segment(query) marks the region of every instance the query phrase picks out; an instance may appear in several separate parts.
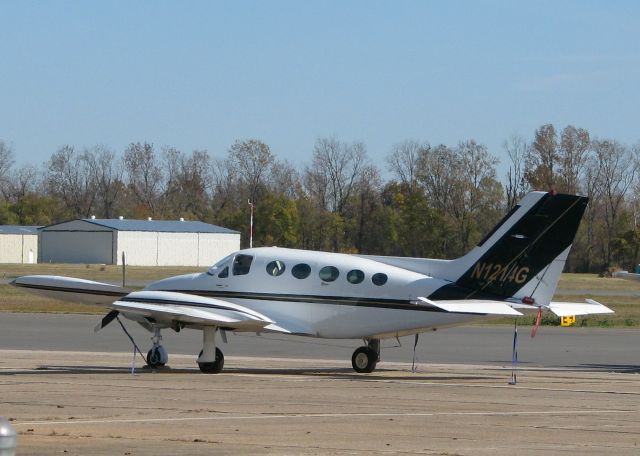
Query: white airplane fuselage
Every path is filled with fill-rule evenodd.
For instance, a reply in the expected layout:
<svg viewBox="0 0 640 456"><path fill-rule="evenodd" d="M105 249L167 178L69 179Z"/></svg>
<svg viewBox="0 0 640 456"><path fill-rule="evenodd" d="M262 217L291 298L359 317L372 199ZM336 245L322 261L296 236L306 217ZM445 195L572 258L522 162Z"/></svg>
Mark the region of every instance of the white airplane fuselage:
<svg viewBox="0 0 640 456"><path fill-rule="evenodd" d="M295 333L325 338L337 338L394 337L462 323L480 318L478 314L456 314L443 312L420 304L416 298L426 296L450 282L366 258L342 254L278 248L273 247L242 250L235 254L253 258L247 274L233 274L233 255L219 262L206 273L196 273L173 277L151 283L145 290L173 291L222 299L256 311L278 322L285 322ZM325 267L334 267L338 273L334 280L323 280L319 273ZM298 265L308 265L309 273L305 278L296 278L291 271ZM282 272L278 275L271 274L266 270L276 260ZM227 274L219 274L226 269Z"/></svg>
<svg viewBox="0 0 640 456"><path fill-rule="evenodd" d="M137 322L154 334L146 362L151 367L164 366L168 360L168 353L161 344L161 329L168 328L178 331L187 328L203 331L203 347L196 362L203 373L219 373L224 367L224 355L215 341L218 331L270 332L336 339L364 339L366 344L353 351L352 364L357 373L373 372L380 357L380 340L461 324L487 317L518 316L523 312L549 310L559 316L611 313L611 309L589 299L586 303L557 303L552 298L588 200L581 196L539 192L531 192L517 205L467 254L454 260L390 257L374 257L269 247L241 250L221 260L206 272L183 275L153 282L140 292L104 283L59 276L27 276L16 278L12 285L50 297L106 306L111 309L94 329L99 330L121 315Z"/></svg>

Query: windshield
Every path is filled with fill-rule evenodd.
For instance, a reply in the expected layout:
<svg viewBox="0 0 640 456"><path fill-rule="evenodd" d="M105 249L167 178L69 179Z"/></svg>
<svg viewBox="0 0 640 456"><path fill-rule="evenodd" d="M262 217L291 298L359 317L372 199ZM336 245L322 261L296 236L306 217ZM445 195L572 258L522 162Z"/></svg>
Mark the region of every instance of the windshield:
<svg viewBox="0 0 640 456"><path fill-rule="evenodd" d="M227 266L233 256L234 255L229 255L216 263L212 266L211 266L207 272L208 275L214 276L219 272L224 269L225 266Z"/></svg>

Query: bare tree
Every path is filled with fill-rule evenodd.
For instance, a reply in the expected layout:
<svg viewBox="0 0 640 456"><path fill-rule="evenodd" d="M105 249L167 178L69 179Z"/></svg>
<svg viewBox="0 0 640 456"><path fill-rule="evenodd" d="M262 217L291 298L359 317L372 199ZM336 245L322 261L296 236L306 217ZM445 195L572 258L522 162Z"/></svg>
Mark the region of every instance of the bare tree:
<svg viewBox="0 0 640 456"><path fill-rule="evenodd" d="M115 216L115 208L124 190L123 178L124 170L121 160L117 159L115 153L104 146L97 145L85 154L88 161L92 177L98 190L97 195L97 201L98 211L102 217L111 218Z"/></svg>
<svg viewBox="0 0 640 456"><path fill-rule="evenodd" d="M0 192L2 192L4 198L7 199L8 198L9 184L9 179L10 171L14 163L14 153L12 148L6 143L2 140L0 140Z"/></svg>
<svg viewBox="0 0 640 456"><path fill-rule="evenodd" d="M579 193L579 181L585 165L590 144L589 134L586 129L576 128L570 125L562 129L559 152L560 171L558 177L558 190L573 194Z"/></svg>
<svg viewBox="0 0 640 456"><path fill-rule="evenodd" d="M479 236L480 232L485 230L485 224L494 222L493 217L500 209L502 189L495 178L497 158L489 154L485 146L471 140L460 143L455 150L442 145L432 149L422 157L418 175L421 183L424 187L426 195L432 206L439 210L454 226L458 246L454 253L459 254L469 249L473 236Z"/></svg>
<svg viewBox="0 0 640 456"><path fill-rule="evenodd" d="M624 199L632 185L638 171L638 158L632 150L612 140L595 140L591 143L599 168L597 183L601 197L601 204L603 220L605 227L605 238L602 244L604 268L610 268L612 259L612 242L617 233Z"/></svg>
<svg viewBox="0 0 640 456"><path fill-rule="evenodd" d="M273 192L284 195L292 200L298 197L301 191L300 174L291 163L285 160L286 161L275 161L271 169L271 187Z"/></svg>
<svg viewBox="0 0 640 456"><path fill-rule="evenodd" d="M527 193L528 187L525 177L525 166L529 150L529 146L523 137L514 134L507 140L503 144L503 148L509 157L510 161L506 184L507 210L511 210L524 196Z"/></svg>
<svg viewBox="0 0 640 456"><path fill-rule="evenodd" d="M413 140L407 140L395 145L394 144L392 151L386 158L388 168L397 178L401 182L405 184L412 194L415 190L420 157L431 149L429 143L421 144Z"/></svg>
<svg viewBox="0 0 640 456"><path fill-rule="evenodd" d="M8 179L9 185L8 184L10 198L15 201L31 193L35 193L38 185L38 171L36 167L32 165L23 165L14 171L11 177Z"/></svg>
<svg viewBox="0 0 640 456"><path fill-rule="evenodd" d="M90 158L87 150L82 154L77 154L73 146L65 145L52 155L48 163L48 168L46 176L47 186L51 194L60 198L75 216L87 217L93 213L97 190L97 188L91 174Z"/></svg>
<svg viewBox="0 0 640 456"><path fill-rule="evenodd" d="M419 157L418 164L417 177L424 188L427 197L431 205L442 212L446 212L450 208L451 190L455 184L456 179L460 176L459 164L455 152L451 149L444 145L438 145Z"/></svg>
<svg viewBox="0 0 640 456"><path fill-rule="evenodd" d="M549 190L555 188L556 180L556 168L558 164L557 137L555 127L551 124L546 124L536 130L534 139L531 149L531 153L527 155L526 172L525 177L532 188L538 190Z"/></svg>
<svg viewBox="0 0 640 456"><path fill-rule="evenodd" d="M139 142L130 144L125 151L124 156L124 161L128 184L128 186L138 203L142 205L144 209L155 215L157 211L157 205L162 176L162 172L155 153L152 144Z"/></svg>
<svg viewBox="0 0 640 456"><path fill-rule="evenodd" d="M211 197L211 202L214 208L214 213L223 209L228 205L240 201L237 190L237 177L234 167L229 158L223 159L213 158L211 164L210 175L212 176Z"/></svg>
<svg viewBox="0 0 640 456"><path fill-rule="evenodd" d="M357 186L365 177L365 170L370 166L367 159L365 145L360 142L355 142L350 145L341 142L334 138L319 138L314 146L312 164L305 171L305 186L320 204L320 206L334 213L343 214L348 200L354 193Z"/></svg>
<svg viewBox="0 0 640 456"><path fill-rule="evenodd" d="M252 202L256 201L258 194L258 189L268 181L268 173L275 160L268 145L256 139L249 139L241 141L239 140L234 143L229 150L229 158L236 171L239 178L244 181L249 190L249 198Z"/></svg>

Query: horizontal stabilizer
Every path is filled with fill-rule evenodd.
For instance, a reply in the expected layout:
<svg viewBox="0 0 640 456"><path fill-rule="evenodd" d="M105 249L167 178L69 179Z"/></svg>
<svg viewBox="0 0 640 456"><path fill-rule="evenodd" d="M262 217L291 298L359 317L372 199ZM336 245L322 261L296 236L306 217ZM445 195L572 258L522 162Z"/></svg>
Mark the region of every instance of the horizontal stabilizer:
<svg viewBox="0 0 640 456"><path fill-rule="evenodd" d="M131 293L109 306L113 309L119 311L128 316L136 315L167 323L174 321L196 326L218 326L235 330L250 331L260 331L266 326L273 324L272 320L250 309L222 300L174 292L154 291L142 291Z"/></svg>
<svg viewBox="0 0 640 456"><path fill-rule="evenodd" d="M478 314L487 315L503 315L520 316L524 314L512 308L509 304L501 301L487 300L447 300L433 301L423 297L418 298L419 303L432 306L446 311L452 313Z"/></svg>
<svg viewBox="0 0 640 456"><path fill-rule="evenodd" d="M586 302L581 303L569 302L551 302L548 307L549 310L559 317L567 316L601 314L610 314L615 312L613 310L591 299L586 299Z"/></svg>

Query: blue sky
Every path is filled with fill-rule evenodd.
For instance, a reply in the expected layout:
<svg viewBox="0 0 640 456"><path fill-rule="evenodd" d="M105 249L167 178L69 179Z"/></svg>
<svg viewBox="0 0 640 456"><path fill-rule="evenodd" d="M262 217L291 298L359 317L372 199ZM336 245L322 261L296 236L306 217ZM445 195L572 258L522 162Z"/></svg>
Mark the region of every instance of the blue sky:
<svg viewBox="0 0 640 456"><path fill-rule="evenodd" d="M276 155L299 166L310 160L313 143L319 136L332 136L345 141L364 141L374 162L384 168L384 157L395 143L408 139L455 145L459 140L476 139L506 163L500 144L514 132L530 139L538 126L550 122L561 128L569 124L588 129L595 136L610 137L631 145L640 139L640 35L640 2L570 1L231 1L227 2L105 1L0 1L0 139L13 145L18 163L42 164L63 143L81 147L103 144L121 153L129 142L147 141L159 146L172 145L185 152L203 148L220 158L236 139L254 137L265 141Z"/></svg>

